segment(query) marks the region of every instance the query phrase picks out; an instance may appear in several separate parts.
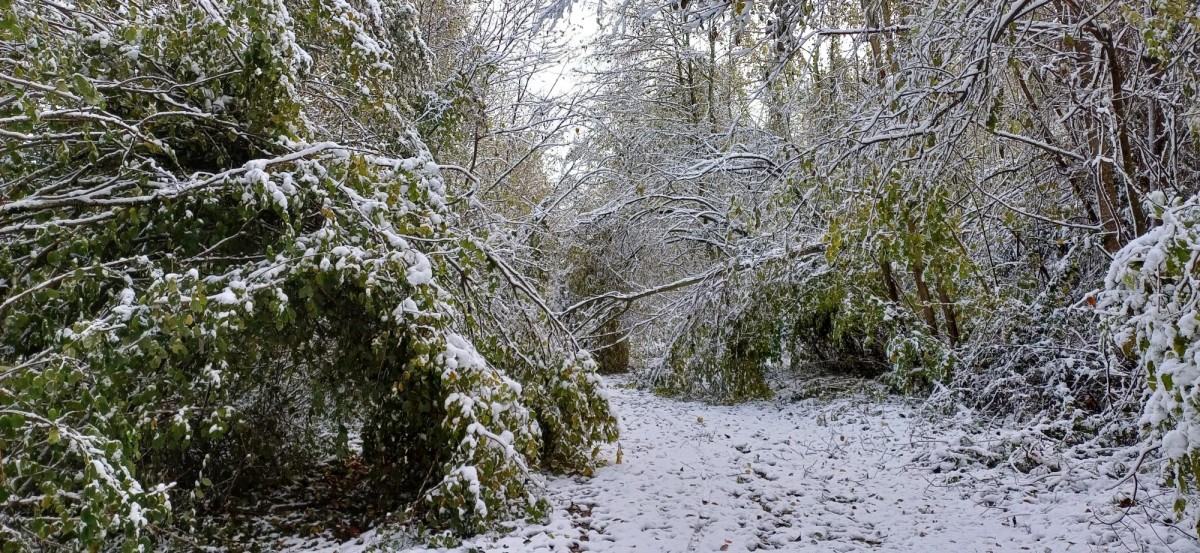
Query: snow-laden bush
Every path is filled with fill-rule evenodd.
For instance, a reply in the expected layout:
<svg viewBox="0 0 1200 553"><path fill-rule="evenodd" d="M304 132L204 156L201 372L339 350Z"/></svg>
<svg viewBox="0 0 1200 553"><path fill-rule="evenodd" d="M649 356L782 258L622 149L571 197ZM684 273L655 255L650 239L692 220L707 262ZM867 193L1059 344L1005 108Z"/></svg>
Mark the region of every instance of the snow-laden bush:
<svg viewBox="0 0 1200 553"><path fill-rule="evenodd" d="M1129 243L1115 255L1097 306L1109 319L1116 343L1136 357L1146 379L1148 392L1140 423L1147 431L1151 447L1159 447L1169 462L1168 478L1181 493L1175 508L1182 512L1189 496L1194 499L1200 480L1200 338L1197 303L1200 297L1200 198L1194 197L1168 206L1160 194L1151 209L1163 223Z"/></svg>
<svg viewBox="0 0 1200 553"><path fill-rule="evenodd" d="M770 365L779 363L782 354L783 330L780 310L786 303L786 293L777 289L751 294L734 278L725 288L706 297L688 314L688 319L675 330L666 356L651 373L649 383L662 393L702 398L723 402L737 402L771 397L773 393L765 379Z"/></svg>
<svg viewBox="0 0 1200 553"><path fill-rule="evenodd" d="M361 431L364 457L385 497L412 498L412 511L434 526L470 533L541 509L533 472L545 456L587 464L597 442L615 439L615 424L592 365L578 360L568 340L511 341L531 366L519 369L475 344L496 333L465 313L481 309L465 287L497 281L488 244L458 226L451 193L405 111L426 57L409 4L402 2L291 2L272 0L109 2L85 0L69 6L38 0L0 2L0 112L7 154L0 161L0 493L0 535L5 551L151 547L175 528L193 530L192 508L220 509L241 488L286 477L287 466L350 453L351 433ZM570 384L549 388L537 377L571 371ZM544 435L538 420L555 420L556 435ZM532 393L550 394L552 401L530 403ZM277 421L263 405L278 406Z"/></svg>
<svg viewBox="0 0 1200 553"><path fill-rule="evenodd" d="M885 378L894 389L905 391L914 391L933 383L942 383L948 381L952 374L956 361L951 350L943 342L920 331L911 331L906 334L899 334L892 336L887 345L887 353L891 369Z"/></svg>
<svg viewBox="0 0 1200 553"><path fill-rule="evenodd" d="M1136 441L1137 431L1132 414L1141 408L1141 385L1131 360L1112 348L1104 334L1102 319L1080 296L1080 290L1094 289L1109 269L1108 259L1096 259L1092 240L1073 238L1061 229L1030 227L1025 230L1035 248L1031 255L1056 262L1046 264L1043 280L1012 288L990 304L990 316L980 321L973 331L973 343L960 352L963 368L948 385L955 394L944 397L946 407L958 402L1002 419L1012 426L1049 429L1047 435L1071 446L1089 441L1097 449L1127 446ZM1012 264L1003 278L1020 278L1021 265ZM1013 255L1011 246L1003 254Z"/></svg>
<svg viewBox="0 0 1200 553"><path fill-rule="evenodd" d="M912 393L929 388L931 384L946 382L952 374L957 359L949 345L930 334L903 306L890 303L880 290L867 283L880 282L878 273L844 266L845 272L832 271L816 280L793 300L785 318L786 330L791 340L791 371L798 376L814 372L839 373L864 377L877 377L897 392Z"/></svg>

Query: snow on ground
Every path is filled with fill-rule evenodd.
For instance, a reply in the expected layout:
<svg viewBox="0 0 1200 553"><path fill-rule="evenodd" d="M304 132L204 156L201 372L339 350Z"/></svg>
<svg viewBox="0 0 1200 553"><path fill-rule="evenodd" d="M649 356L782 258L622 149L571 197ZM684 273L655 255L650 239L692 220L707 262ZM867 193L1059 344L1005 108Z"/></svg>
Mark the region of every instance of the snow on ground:
<svg viewBox="0 0 1200 553"><path fill-rule="evenodd" d="M727 407L681 402L615 385L611 395L625 427L620 443L621 463L599 468L593 478L567 477L550 479L547 491L556 509L547 524L522 526L508 535L478 537L452 551L653 552L774 550L824 552L876 551L899 552L1000 552L1200 551L1195 541L1165 523L1147 523L1158 514L1144 508L1124 509L1116 505L1115 479L1091 475L1048 492L1036 477L1007 469L981 469L984 476L948 485L945 477L911 460L948 442L945 432L914 421L912 408L894 403L841 402L761 402ZM377 546L385 550L405 549L369 533L355 543L325 550L350 553Z"/></svg>

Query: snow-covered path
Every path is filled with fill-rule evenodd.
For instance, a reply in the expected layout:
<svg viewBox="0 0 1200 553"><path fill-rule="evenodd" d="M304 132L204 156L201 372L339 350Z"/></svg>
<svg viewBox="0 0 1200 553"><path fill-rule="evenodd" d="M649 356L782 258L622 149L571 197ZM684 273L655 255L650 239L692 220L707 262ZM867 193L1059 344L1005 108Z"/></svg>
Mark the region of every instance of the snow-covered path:
<svg viewBox="0 0 1200 553"><path fill-rule="evenodd" d="M914 432L908 409L897 404L839 403L761 403L733 406L716 406L675 401L617 386L611 392L625 429L620 443L621 463L600 468L592 478L553 478L547 486L556 510L546 525L526 526L504 536L482 537L463 545L457 551L640 551L655 552L776 550L793 551L983 552L1198 551L1196 544L1166 526L1145 526L1145 513L1108 524L1121 513L1102 478L1038 494L1031 477L1007 469L986 471L989 479L947 486L944 477L910 461L920 450L939 447L946 440L934 431Z"/></svg>

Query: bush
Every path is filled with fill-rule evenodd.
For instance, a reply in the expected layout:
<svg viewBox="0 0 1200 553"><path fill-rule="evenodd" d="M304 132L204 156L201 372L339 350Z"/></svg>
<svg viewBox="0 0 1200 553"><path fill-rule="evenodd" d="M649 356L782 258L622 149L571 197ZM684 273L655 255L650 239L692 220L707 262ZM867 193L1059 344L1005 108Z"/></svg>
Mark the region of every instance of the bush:
<svg viewBox="0 0 1200 553"><path fill-rule="evenodd" d="M831 273L818 278L808 290L796 299L791 310L790 333L793 371L814 369L829 373L876 377L888 367L882 342L886 340L887 324L893 314L886 304L870 294L863 294L861 290L850 293L851 286Z"/></svg>
<svg viewBox="0 0 1200 553"><path fill-rule="evenodd" d="M1168 477L1181 494L1175 509L1182 514L1188 496L1194 497L1200 481L1200 336L1197 323L1200 280L1197 265L1200 261L1200 198L1195 197L1169 205L1160 196L1152 208L1162 224L1129 243L1116 254L1098 302L1098 307L1108 319L1115 342L1137 360L1144 373L1148 394L1139 424L1148 431L1147 438L1151 447L1159 448L1170 463Z"/></svg>
<svg viewBox="0 0 1200 553"><path fill-rule="evenodd" d="M737 402L771 397L773 393L767 383L766 375L770 365L776 365L782 360L783 320L780 310L785 305L783 292L773 290L750 296L737 286L731 285L717 293L709 294L701 305L690 313L688 319L676 329L666 357L652 374L651 384L664 393L689 397L699 397L722 402Z"/></svg>
<svg viewBox="0 0 1200 553"><path fill-rule="evenodd" d="M358 431L375 484L412 499L413 510L432 526L470 534L541 510L532 473L543 459L588 463L597 441L615 440L615 423L592 365L560 342L524 356L535 365L521 369L481 354L474 344L488 332L466 315L474 296L462 289L473 277L494 278L480 241L460 227L437 165L402 113L425 57L408 4L381 2L362 12L343 2L234 1L221 8L206 2L148 2L134 8L84 0L70 10L48 2L17 0L0 4L0 39L11 56L0 61L0 72L13 77L0 84L0 118L15 122L0 169L5 202L0 208L0 499L0 539L6 551L150 547L173 526L192 532L197 509L220 510L247 484L266 485L348 450ZM345 109L324 110L305 87L316 81L350 93L334 100ZM566 372L571 378L546 388L552 400L534 399L520 382ZM377 125L366 146L327 142L331 135L353 139L364 124Z"/></svg>

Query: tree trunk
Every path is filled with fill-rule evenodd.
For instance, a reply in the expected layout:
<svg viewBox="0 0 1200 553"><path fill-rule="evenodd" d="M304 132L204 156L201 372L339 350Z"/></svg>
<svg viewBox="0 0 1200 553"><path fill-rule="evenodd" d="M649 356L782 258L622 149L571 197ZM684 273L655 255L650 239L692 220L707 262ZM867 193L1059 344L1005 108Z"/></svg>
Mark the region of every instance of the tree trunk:
<svg viewBox="0 0 1200 553"><path fill-rule="evenodd" d="M946 328L951 348L959 344L960 336L956 314L954 310L954 304L945 287L941 278L937 278L936 287L941 307L946 324Z"/></svg>
<svg viewBox="0 0 1200 553"><path fill-rule="evenodd" d="M893 274L890 261L884 257L879 263L884 283L887 291L888 299L895 304L899 304L900 300L898 287Z"/></svg>
<svg viewBox="0 0 1200 553"><path fill-rule="evenodd" d="M930 293L926 282L924 278L924 264L923 255L919 252L914 252L912 259L913 271L913 276L917 291L918 299L920 303L923 316L932 336L938 336L938 327L935 312L933 307ZM910 235L915 235L918 231L915 223L911 219L908 223L908 228Z"/></svg>

